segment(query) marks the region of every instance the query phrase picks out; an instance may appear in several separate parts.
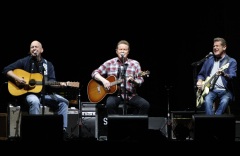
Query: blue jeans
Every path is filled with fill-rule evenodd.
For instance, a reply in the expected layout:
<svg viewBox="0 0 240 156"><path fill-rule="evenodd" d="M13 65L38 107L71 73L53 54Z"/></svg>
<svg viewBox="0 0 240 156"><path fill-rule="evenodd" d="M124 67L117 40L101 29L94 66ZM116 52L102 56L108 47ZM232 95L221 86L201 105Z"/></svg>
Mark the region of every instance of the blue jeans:
<svg viewBox="0 0 240 156"><path fill-rule="evenodd" d="M63 97L57 94L54 94L54 99L49 95L45 95L45 105L50 107L51 108L55 107L58 115L62 115L63 117L63 128L67 128L68 122L68 109L69 101ZM41 99L37 96L34 94L30 94L26 96L26 101L29 106L29 114L40 114L40 107L42 104L40 103Z"/></svg>
<svg viewBox="0 0 240 156"><path fill-rule="evenodd" d="M219 115L223 114L228 106L232 101L233 100L233 96L232 93L226 90L219 90L215 89L211 91L206 95L205 100L205 113L208 115L215 115L213 114ZM214 101L218 98L219 98L219 104L217 108L214 109L217 111L214 111L213 105Z"/></svg>

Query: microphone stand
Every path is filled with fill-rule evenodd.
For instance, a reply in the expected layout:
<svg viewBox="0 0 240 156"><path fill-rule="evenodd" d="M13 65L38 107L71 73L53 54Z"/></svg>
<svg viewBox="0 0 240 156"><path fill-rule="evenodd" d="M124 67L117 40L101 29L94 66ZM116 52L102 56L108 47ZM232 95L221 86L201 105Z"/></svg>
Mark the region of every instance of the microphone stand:
<svg viewBox="0 0 240 156"><path fill-rule="evenodd" d="M126 74L125 76L126 70L126 65L124 64L125 60L124 62L124 56L122 56L123 71L121 73L122 75L121 76L124 81L123 85L124 84L123 88L124 90L124 102L123 111L123 115L125 115L127 111L126 108L127 110L126 101Z"/></svg>
<svg viewBox="0 0 240 156"><path fill-rule="evenodd" d="M200 65L211 56L214 54L211 52L202 59L200 61L194 62L190 65L194 66L199 66Z"/></svg>
<svg viewBox="0 0 240 156"><path fill-rule="evenodd" d="M194 62L190 65L194 66L198 66L202 64L207 58L208 60L208 57L206 57L200 60L201 61Z"/></svg>
<svg viewBox="0 0 240 156"><path fill-rule="evenodd" d="M209 58L209 56L213 55L210 53L208 55L199 61L191 63L193 64L190 64L194 67L193 72L193 84L194 82L193 86L195 87L193 87L194 93L198 92L197 91L196 82L197 84L197 67L199 66ZM197 112L197 108L195 106L195 114ZM195 93L195 99L197 98L196 95Z"/></svg>
<svg viewBox="0 0 240 156"><path fill-rule="evenodd" d="M167 135L169 140L171 140L172 125L171 117L170 104L170 91L172 87L171 85L169 86L165 85L165 88L167 92L167 123L166 121L167 127Z"/></svg>
<svg viewBox="0 0 240 156"><path fill-rule="evenodd" d="M32 56L31 72L32 74L34 71L34 67L37 67L39 72L39 73L43 75L42 84L41 83L42 87L42 91L40 93L40 97L42 105L42 113L44 116L45 104L45 82L44 73L43 60L38 61L38 58Z"/></svg>
<svg viewBox="0 0 240 156"><path fill-rule="evenodd" d="M44 71L43 62L42 61L44 60L41 60L40 67L41 74L43 75L42 84L41 100L42 102L42 115L46 114L45 113L45 78Z"/></svg>
<svg viewBox="0 0 240 156"><path fill-rule="evenodd" d="M197 98L196 95L197 89L196 85L197 81L197 65L195 65L193 71L193 88L195 95L195 100ZM197 111L196 106L195 108L195 114ZM196 100L195 103L196 105Z"/></svg>
<svg viewBox="0 0 240 156"><path fill-rule="evenodd" d="M78 96L77 100L78 100L79 111L78 115L79 113L79 118L78 116L79 122L76 124L78 124L80 128L79 132L81 135L82 131L82 106L81 101L80 97L81 99L80 88L78 88Z"/></svg>

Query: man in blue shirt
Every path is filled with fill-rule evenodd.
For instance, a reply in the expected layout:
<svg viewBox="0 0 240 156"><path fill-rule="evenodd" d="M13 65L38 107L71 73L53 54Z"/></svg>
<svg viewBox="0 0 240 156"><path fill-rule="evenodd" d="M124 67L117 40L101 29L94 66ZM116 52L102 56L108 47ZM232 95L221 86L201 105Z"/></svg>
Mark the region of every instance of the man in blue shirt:
<svg viewBox="0 0 240 156"><path fill-rule="evenodd" d="M197 95L197 107L201 107L204 102L205 113L208 115L215 115L213 114L219 115L224 114L228 106L234 99L233 81L237 76L237 61L231 57L226 54L227 44L224 38L216 37L213 41L213 55L208 58L204 63L200 71L197 76L197 82L196 84L198 88ZM218 99L219 103L217 109L214 104Z"/></svg>

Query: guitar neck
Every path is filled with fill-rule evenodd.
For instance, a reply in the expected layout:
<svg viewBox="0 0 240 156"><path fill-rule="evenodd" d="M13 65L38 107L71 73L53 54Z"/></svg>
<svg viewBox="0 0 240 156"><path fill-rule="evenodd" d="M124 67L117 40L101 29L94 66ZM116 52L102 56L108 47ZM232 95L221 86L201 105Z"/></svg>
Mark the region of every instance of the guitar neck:
<svg viewBox="0 0 240 156"><path fill-rule="evenodd" d="M206 81L205 86L207 86L211 84L211 81L214 80L212 79L216 77L216 73L213 75Z"/></svg>
<svg viewBox="0 0 240 156"><path fill-rule="evenodd" d="M60 85L61 82L51 81L48 81L44 82L45 85ZM42 81L36 81L36 85L41 85L44 83Z"/></svg>
<svg viewBox="0 0 240 156"><path fill-rule="evenodd" d="M110 86L113 86L118 84L122 82L122 79L118 80L115 81L110 83Z"/></svg>

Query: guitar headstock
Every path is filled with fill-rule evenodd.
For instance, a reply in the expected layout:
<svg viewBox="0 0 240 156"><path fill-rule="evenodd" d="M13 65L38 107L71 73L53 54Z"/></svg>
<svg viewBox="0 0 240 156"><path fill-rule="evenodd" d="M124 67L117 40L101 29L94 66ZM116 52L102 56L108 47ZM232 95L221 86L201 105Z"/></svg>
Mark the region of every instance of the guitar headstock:
<svg viewBox="0 0 240 156"><path fill-rule="evenodd" d="M149 77L150 71L146 70L148 71L141 71L138 75L143 77L147 76L145 77Z"/></svg>
<svg viewBox="0 0 240 156"><path fill-rule="evenodd" d="M224 65L218 70L221 71L222 71L228 68L229 67L229 63L228 63Z"/></svg>

